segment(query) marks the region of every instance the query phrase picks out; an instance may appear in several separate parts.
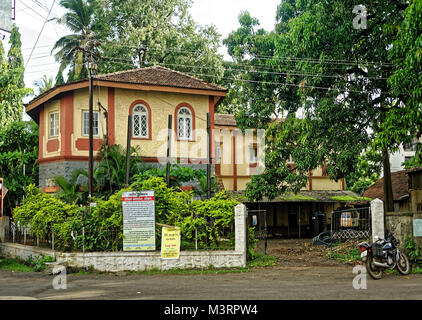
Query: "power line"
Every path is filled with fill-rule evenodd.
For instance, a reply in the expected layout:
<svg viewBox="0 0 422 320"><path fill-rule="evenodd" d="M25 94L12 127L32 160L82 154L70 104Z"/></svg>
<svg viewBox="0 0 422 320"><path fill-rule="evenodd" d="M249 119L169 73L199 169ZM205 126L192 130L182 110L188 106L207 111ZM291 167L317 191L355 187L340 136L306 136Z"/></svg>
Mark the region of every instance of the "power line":
<svg viewBox="0 0 422 320"><path fill-rule="evenodd" d="M337 74L339 75L318 74L306 73L297 72L296 70L287 70L284 72L276 72L268 71L262 72L262 70L254 70L238 68L230 68L224 68L227 70L242 73L240 72L255 73L262 73L275 75L296 76L312 77L333 78L340 78L344 75ZM161 63L160 65L166 66L187 67L201 69L213 69L212 67L193 65L179 64ZM124 61L120 64L122 64L130 66L134 66L130 60L118 58L105 58L114 62L119 61ZM376 80L386 80L389 78L379 77L365 77L365 79Z"/></svg>
<svg viewBox="0 0 422 320"><path fill-rule="evenodd" d="M33 48L29 57L25 65L25 69L28 64L30 60L36 45L38 42L41 35L48 20L48 18L55 4L56 0L54 0L49 12L48 11L47 17L46 17L43 25L39 33Z"/></svg>
<svg viewBox="0 0 422 320"><path fill-rule="evenodd" d="M344 60L325 59L305 58L297 58L285 56L286 57L276 56L269 56L257 55L253 57L258 60L264 61L277 62L274 60L281 60L287 63L293 63L295 64L303 62L304 63L318 63L332 66L339 65L349 66L364 65L378 66L379 67L390 68L394 65L390 63L380 62L366 61ZM165 53L170 52L187 53L191 53L199 55L207 52L198 50L197 51L177 49L178 48L171 48L166 50L151 48L148 50L151 52L161 52ZM136 46L126 45L122 44L114 43L108 43L107 46L118 48L125 48L140 49ZM244 66L263 67L267 68L271 68L271 65L267 64L253 64L249 65L243 64ZM242 64L237 63L237 65L242 65Z"/></svg>

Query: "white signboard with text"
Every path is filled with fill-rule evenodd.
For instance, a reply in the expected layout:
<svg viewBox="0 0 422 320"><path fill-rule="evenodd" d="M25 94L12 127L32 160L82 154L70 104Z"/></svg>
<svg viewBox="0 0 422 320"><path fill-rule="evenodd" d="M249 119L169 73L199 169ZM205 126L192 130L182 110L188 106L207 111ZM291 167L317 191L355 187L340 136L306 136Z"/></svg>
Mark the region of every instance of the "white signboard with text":
<svg viewBox="0 0 422 320"><path fill-rule="evenodd" d="M130 191L122 193L123 217L123 233L124 237L123 242L123 251L153 251L156 249L155 238L155 198L154 191Z"/></svg>

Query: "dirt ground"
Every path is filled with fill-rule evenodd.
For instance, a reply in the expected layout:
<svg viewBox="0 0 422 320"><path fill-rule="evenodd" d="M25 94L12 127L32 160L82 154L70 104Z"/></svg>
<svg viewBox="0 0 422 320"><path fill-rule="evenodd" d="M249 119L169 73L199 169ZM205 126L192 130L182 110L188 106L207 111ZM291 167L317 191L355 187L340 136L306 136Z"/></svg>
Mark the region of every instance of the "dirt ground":
<svg viewBox="0 0 422 320"><path fill-rule="evenodd" d="M314 246L312 243L312 239L268 239L267 248L267 254L275 256L279 258L279 267L289 267L334 266L339 266L343 264L333 259L328 259L326 254L327 246ZM256 251L260 252L264 252L264 241L259 241L256 247Z"/></svg>

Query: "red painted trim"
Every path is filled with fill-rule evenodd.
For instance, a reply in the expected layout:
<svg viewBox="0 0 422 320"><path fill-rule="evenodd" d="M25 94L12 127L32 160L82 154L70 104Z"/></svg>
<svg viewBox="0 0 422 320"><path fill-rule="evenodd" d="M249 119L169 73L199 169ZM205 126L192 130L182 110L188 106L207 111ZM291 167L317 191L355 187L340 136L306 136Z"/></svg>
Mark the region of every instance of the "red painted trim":
<svg viewBox="0 0 422 320"><path fill-rule="evenodd" d="M308 174L309 176L309 190L312 191L312 173L310 170Z"/></svg>
<svg viewBox="0 0 422 320"><path fill-rule="evenodd" d="M221 164L215 164L215 174L216 176L220 176L221 174Z"/></svg>
<svg viewBox="0 0 422 320"><path fill-rule="evenodd" d="M81 151L85 151L89 150L89 138L78 138L75 142L75 146L77 149ZM104 141L101 139L93 139L93 149L96 151L100 150L102 145Z"/></svg>
<svg viewBox="0 0 422 320"><path fill-rule="evenodd" d="M174 159L181 164L206 164L207 159L203 158L205 159L198 158L194 159L189 158L189 159L177 157L178 158L172 158ZM165 157L160 158L156 157L152 157L142 156L141 158L143 162L152 163L159 163L160 161L164 163L165 162L167 158Z"/></svg>
<svg viewBox="0 0 422 320"><path fill-rule="evenodd" d="M211 159L211 163L215 163L215 140L214 135L215 121L214 117L215 118L214 112L215 112L214 100L214 96L209 96L209 110L211 126L211 153L210 155Z"/></svg>
<svg viewBox="0 0 422 320"><path fill-rule="evenodd" d="M73 98L73 91L69 94L63 95L60 100L60 122L61 148L61 156L72 156L72 143L73 125L74 127L73 118L73 109L74 105Z"/></svg>
<svg viewBox="0 0 422 320"><path fill-rule="evenodd" d="M141 104L145 106L147 108L148 114L148 137L146 138L134 137L133 134L133 129L132 130L131 135L132 135L131 139L134 140L151 140L152 138L152 128L151 113L151 109L149 105L149 104L142 100L135 100L130 106L129 111L129 115L133 116L133 109L137 104ZM133 127L133 125L132 123L132 129Z"/></svg>
<svg viewBox="0 0 422 320"><path fill-rule="evenodd" d="M44 163L56 162L65 161L88 161L90 157L86 156L56 156L54 157L45 158L41 159L37 159L39 164ZM101 160L100 159L98 156L94 156L94 160L97 161Z"/></svg>
<svg viewBox="0 0 422 320"><path fill-rule="evenodd" d="M108 141L109 145L114 145L115 143L115 92L114 88L108 88Z"/></svg>
<svg viewBox="0 0 422 320"><path fill-rule="evenodd" d="M56 186L52 187L44 187L43 190L44 193L55 193L59 191L60 187Z"/></svg>
<svg viewBox="0 0 422 320"><path fill-rule="evenodd" d="M195 121L196 117L195 116L195 112L193 108L190 104L186 103L180 103L180 104L176 106L174 114L174 127L173 132L174 130L175 136L177 141L182 141L195 142L196 140L195 130L196 128ZM186 140L180 139L178 138L177 125L177 115L180 108L183 108L181 107L186 107L191 110L192 116L192 139L190 140Z"/></svg>
<svg viewBox="0 0 422 320"><path fill-rule="evenodd" d="M45 132L44 113L44 107L41 107L40 111L39 120L39 152L38 159L42 159L43 157L43 144Z"/></svg>
<svg viewBox="0 0 422 320"><path fill-rule="evenodd" d="M48 140L47 143L46 149L48 153L55 152L57 152L58 151L60 146L59 141L58 139L50 139L52 140Z"/></svg>

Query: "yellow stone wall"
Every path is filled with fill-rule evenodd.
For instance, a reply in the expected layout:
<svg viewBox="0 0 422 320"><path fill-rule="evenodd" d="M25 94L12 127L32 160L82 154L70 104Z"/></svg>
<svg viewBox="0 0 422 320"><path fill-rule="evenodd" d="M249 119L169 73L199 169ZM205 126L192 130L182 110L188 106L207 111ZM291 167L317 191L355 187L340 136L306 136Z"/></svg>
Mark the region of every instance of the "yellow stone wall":
<svg viewBox="0 0 422 320"><path fill-rule="evenodd" d="M73 104L74 102L73 114L74 128L72 138L72 155L77 156L88 156L88 150L78 150L76 146L76 141L79 139L89 139L89 136L82 135L82 111L89 111L89 92L88 88L82 88L84 89L75 90L73 94ZM94 139L103 139L106 134L106 119L103 111L98 105L98 101L102 104L104 108L108 109L108 88L98 87L93 90L93 112L99 112L99 135L97 136L94 135ZM94 151L94 156L98 155L98 151Z"/></svg>
<svg viewBox="0 0 422 320"><path fill-rule="evenodd" d="M60 99L56 99L48 102L44 104L44 137L42 137L43 141L43 149L42 147L43 152L42 157L53 157L58 156L60 155L61 147L61 140L62 138L60 132ZM49 120L50 114L54 112L59 112L59 135L56 137L50 137L49 134L50 127ZM49 140L55 140L55 139L59 140L59 147L58 151L52 152L47 152L47 144Z"/></svg>
<svg viewBox="0 0 422 320"><path fill-rule="evenodd" d="M129 114L130 105L137 100L144 100L151 108L152 140L132 140L132 145L140 147L141 156L152 157L165 157L167 150L167 138L168 116L170 113L173 117L172 152L171 157L190 157L206 159L207 153L206 128L206 115L209 111L209 103L208 96L176 93L157 92L122 89L115 89L115 143L125 146L127 133L127 118ZM174 116L175 108L181 103L188 103L193 107L195 114L196 141L176 141L176 137L174 129Z"/></svg>

